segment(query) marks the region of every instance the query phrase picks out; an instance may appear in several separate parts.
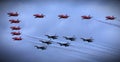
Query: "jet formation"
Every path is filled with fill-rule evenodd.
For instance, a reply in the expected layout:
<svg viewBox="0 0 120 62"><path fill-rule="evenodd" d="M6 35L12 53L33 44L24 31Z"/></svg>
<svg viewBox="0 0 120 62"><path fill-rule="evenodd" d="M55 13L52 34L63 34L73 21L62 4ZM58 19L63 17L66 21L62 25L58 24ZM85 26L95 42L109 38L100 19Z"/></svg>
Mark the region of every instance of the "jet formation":
<svg viewBox="0 0 120 62"><path fill-rule="evenodd" d="M49 40L39 40L39 42L40 42L45 45L45 46L40 47L42 46L36 46L38 50L39 49L45 48L46 50L46 46L46 45L50 45L54 43L54 44L58 44L60 46L67 47L71 46L71 43L69 42L70 41L76 41L76 37L74 36L64 36L62 37L66 39L64 40L69 40L69 41L65 42L57 42L53 40L58 39L58 36L56 35L44 35L47 36ZM88 42L90 42L88 43L93 42L93 38L92 37L90 38L79 38L83 41ZM57 37L57 38L56 39L56 37Z"/></svg>
<svg viewBox="0 0 120 62"><path fill-rule="evenodd" d="M23 38L20 37L21 33L21 31L20 33L21 27L19 26L11 26L10 29L12 30L16 30L12 32L11 31L12 36L16 36L11 38L14 40L15 41L19 41L23 39ZM18 12L10 12L6 14L10 17L12 16L13 17L18 17L19 16ZM10 24L16 24L16 25L20 23L20 20L18 19L11 19L9 20Z"/></svg>
<svg viewBox="0 0 120 62"><path fill-rule="evenodd" d="M57 16L60 18L58 19L66 19L70 17L69 15L65 14L61 14ZM10 18L10 16L17 17L19 15L18 12L11 12L7 13L9 16ZM43 14L34 14L32 15L36 18L44 18L46 16ZM84 19L91 19L93 17L89 15L82 15L81 18ZM106 20L113 20L117 17L111 16L106 16L106 18L105 16Z"/></svg>
<svg viewBox="0 0 120 62"><path fill-rule="evenodd" d="M21 28L20 26L11 26L10 29L14 31L10 33L13 35L11 36L20 36L18 37L12 37L13 40L19 40L17 41L24 39L20 37L21 34L22 33L18 31L22 29ZM52 40L58 39L59 36L55 35L44 35L49 39L51 40L40 40L38 41L44 44L48 44L47 45L53 44L53 41ZM6 14L10 17L12 16L13 17L18 17L19 16L18 12L10 12ZM8 21L12 24L19 24L21 21L18 19L11 19ZM67 40L72 41L76 41L76 37L72 36L74 37L67 36L63 36L64 39ZM60 19L68 19L70 16L66 14L59 14L58 17ZM67 47L70 46L70 42L63 43L59 42L55 42L61 46ZM94 39L92 38L80 38L82 41L87 42L93 42ZM44 18L45 16L45 15L41 13L42 14L33 14L34 18ZM81 18L84 19L89 20L93 18L92 16L88 15L82 15ZM114 20L117 18L114 16L109 16L111 15L107 16L106 15L105 20ZM47 47L45 46L33 46L36 47L37 49L46 50Z"/></svg>

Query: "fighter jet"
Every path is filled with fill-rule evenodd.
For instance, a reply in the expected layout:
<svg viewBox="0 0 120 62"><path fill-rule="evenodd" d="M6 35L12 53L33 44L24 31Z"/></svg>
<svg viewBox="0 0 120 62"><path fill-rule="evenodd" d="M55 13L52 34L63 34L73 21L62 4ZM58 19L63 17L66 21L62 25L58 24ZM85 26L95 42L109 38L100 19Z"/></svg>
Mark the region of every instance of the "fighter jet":
<svg viewBox="0 0 120 62"><path fill-rule="evenodd" d="M106 16L106 20L113 20L117 17L112 16Z"/></svg>
<svg viewBox="0 0 120 62"><path fill-rule="evenodd" d="M20 23L20 20L16 19L18 20L10 19L9 22L12 23Z"/></svg>
<svg viewBox="0 0 120 62"><path fill-rule="evenodd" d="M36 47L38 49L45 50L48 48L45 46L33 46Z"/></svg>
<svg viewBox="0 0 120 62"><path fill-rule="evenodd" d="M21 35L21 33L19 32L11 32L12 35Z"/></svg>
<svg viewBox="0 0 120 62"><path fill-rule="evenodd" d="M14 26L10 27L12 30L18 30L22 29L18 26Z"/></svg>
<svg viewBox="0 0 120 62"><path fill-rule="evenodd" d="M82 19L91 19L92 18L89 14L88 16L84 15L80 17L82 17Z"/></svg>
<svg viewBox="0 0 120 62"><path fill-rule="evenodd" d="M14 37L11 39L19 41L23 39L20 37Z"/></svg>
<svg viewBox="0 0 120 62"><path fill-rule="evenodd" d="M91 42L93 42L93 39L91 38L80 38L84 41Z"/></svg>
<svg viewBox="0 0 120 62"><path fill-rule="evenodd" d="M15 13L13 12L9 12L11 13L6 13L10 16L8 17L13 16L18 16L19 15L16 11Z"/></svg>
<svg viewBox="0 0 120 62"><path fill-rule="evenodd" d="M66 40L75 41L77 39L74 37L69 37L63 36Z"/></svg>
<svg viewBox="0 0 120 62"><path fill-rule="evenodd" d="M39 41L48 45L52 44L52 41L48 40L39 40Z"/></svg>
<svg viewBox="0 0 120 62"><path fill-rule="evenodd" d="M64 43L56 42L61 46L65 46L66 47L70 46L70 43L66 42L68 43Z"/></svg>
<svg viewBox="0 0 120 62"><path fill-rule="evenodd" d="M59 19L63 19L61 18L66 19L70 16L66 15L60 14L62 15L58 15Z"/></svg>
<svg viewBox="0 0 120 62"><path fill-rule="evenodd" d="M41 14L36 14L32 15L36 17L34 18L44 18L45 15Z"/></svg>
<svg viewBox="0 0 120 62"><path fill-rule="evenodd" d="M54 35L44 35L46 36L50 39L58 39L58 36Z"/></svg>

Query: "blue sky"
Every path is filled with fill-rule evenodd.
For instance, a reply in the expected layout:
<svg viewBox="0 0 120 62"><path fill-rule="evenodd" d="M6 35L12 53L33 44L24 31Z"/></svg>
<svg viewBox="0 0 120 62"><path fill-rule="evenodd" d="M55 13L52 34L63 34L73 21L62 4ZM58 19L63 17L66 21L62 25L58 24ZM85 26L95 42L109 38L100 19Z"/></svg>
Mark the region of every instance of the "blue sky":
<svg viewBox="0 0 120 62"><path fill-rule="evenodd" d="M119 5L120 1L114 0L116 1L108 0L80 0L25 0L27 1L21 0L5 0L0 2L0 8L1 6L0 13L1 20L0 25L0 30L1 34L0 36L1 40L0 47L1 48L0 53L0 54L4 55L0 57L2 57L12 61L17 60L21 61L22 62L26 61L33 62L50 62L54 61L61 62L61 61L66 62L81 62L79 61L86 62L98 62L113 61L117 60L117 57L119 57L120 48L118 48L120 43L119 40L120 32L119 34L120 28L115 26L106 24L104 23L98 22L98 20L105 22L107 22L113 24L120 25L120 23L119 16L120 18L119 11L120 10ZM26 36L27 35L38 38L47 39L44 35L46 34L52 35L56 35L55 34L59 36L59 39L53 41L62 42L69 42L73 45L72 46L65 48L55 44L48 46L47 50L43 51L35 48L34 45L45 45L38 42L39 39L37 39ZM21 41L14 41L11 39L12 37L10 33L12 31L9 27L11 26L20 26L23 28L21 29L23 40ZM74 42L71 42L66 40L61 37L64 36L73 36L73 35L78 39ZM92 37L95 41L91 43L84 42L80 39L81 37L88 38ZM8 20L10 19L20 19L22 23L18 24L10 24ZM43 13L46 17L41 19L34 18L33 14L37 14L35 13ZM9 12L18 12L20 15L17 17L8 17L7 13ZM112 15L118 18L112 21L108 20L109 21L105 20L105 16L109 16L107 15ZM68 19L58 19L58 14L66 14L70 16ZM91 15L93 18L90 20L82 20L81 17L83 15Z"/></svg>

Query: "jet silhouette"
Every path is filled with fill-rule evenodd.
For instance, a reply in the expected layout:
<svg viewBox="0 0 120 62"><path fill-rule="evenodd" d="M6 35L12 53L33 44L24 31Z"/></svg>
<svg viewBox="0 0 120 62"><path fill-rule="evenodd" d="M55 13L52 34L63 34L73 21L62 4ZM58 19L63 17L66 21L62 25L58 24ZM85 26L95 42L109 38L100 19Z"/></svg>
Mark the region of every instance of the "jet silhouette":
<svg viewBox="0 0 120 62"><path fill-rule="evenodd" d="M61 46L65 46L66 47L70 46L70 43L66 42L68 43L64 43L56 42Z"/></svg>
<svg viewBox="0 0 120 62"><path fill-rule="evenodd" d="M91 42L93 42L93 39L91 38L80 38L84 41Z"/></svg>
<svg viewBox="0 0 120 62"><path fill-rule="evenodd" d="M58 39L58 36L54 35L44 35L46 36L50 39Z"/></svg>
<svg viewBox="0 0 120 62"><path fill-rule="evenodd" d="M74 37L69 37L63 36L66 40L75 41L77 39Z"/></svg>
<svg viewBox="0 0 120 62"><path fill-rule="evenodd" d="M47 44L47 45L52 44L52 41L48 40L38 40L41 42Z"/></svg>
<svg viewBox="0 0 120 62"><path fill-rule="evenodd" d="M38 49L45 50L48 48L45 46L33 46L36 47Z"/></svg>

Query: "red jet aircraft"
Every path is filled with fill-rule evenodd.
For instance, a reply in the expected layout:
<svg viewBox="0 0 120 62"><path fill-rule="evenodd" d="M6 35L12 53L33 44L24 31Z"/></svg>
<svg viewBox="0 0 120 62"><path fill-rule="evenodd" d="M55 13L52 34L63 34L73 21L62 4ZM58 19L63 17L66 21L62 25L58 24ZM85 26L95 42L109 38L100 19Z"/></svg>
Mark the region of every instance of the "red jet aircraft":
<svg viewBox="0 0 120 62"><path fill-rule="evenodd" d="M21 33L19 32L11 32L12 35L21 35Z"/></svg>
<svg viewBox="0 0 120 62"><path fill-rule="evenodd" d="M20 23L20 20L16 19L18 20L11 19L10 21L9 19L10 23Z"/></svg>
<svg viewBox="0 0 120 62"><path fill-rule="evenodd" d="M81 16L83 20L84 19L89 19L93 18L89 15L87 16L83 15L85 16Z"/></svg>
<svg viewBox="0 0 120 62"><path fill-rule="evenodd" d="M22 29L18 26L19 27L13 26L9 28L13 29L11 30L19 30Z"/></svg>
<svg viewBox="0 0 120 62"><path fill-rule="evenodd" d="M58 15L59 19L64 18L62 19L66 19L70 16L66 15L61 14L63 15Z"/></svg>
<svg viewBox="0 0 120 62"><path fill-rule="evenodd" d="M114 20L116 18L113 16L106 16L106 20Z"/></svg>
<svg viewBox="0 0 120 62"><path fill-rule="evenodd" d="M9 12L11 13L6 13L10 16L18 16L19 15L16 11L15 13L13 12Z"/></svg>
<svg viewBox="0 0 120 62"><path fill-rule="evenodd" d="M45 15L41 14L36 14L32 15L36 17L34 18L44 18Z"/></svg>
<svg viewBox="0 0 120 62"><path fill-rule="evenodd" d="M11 39L15 40L19 40L18 41L23 39L20 37L14 37Z"/></svg>

